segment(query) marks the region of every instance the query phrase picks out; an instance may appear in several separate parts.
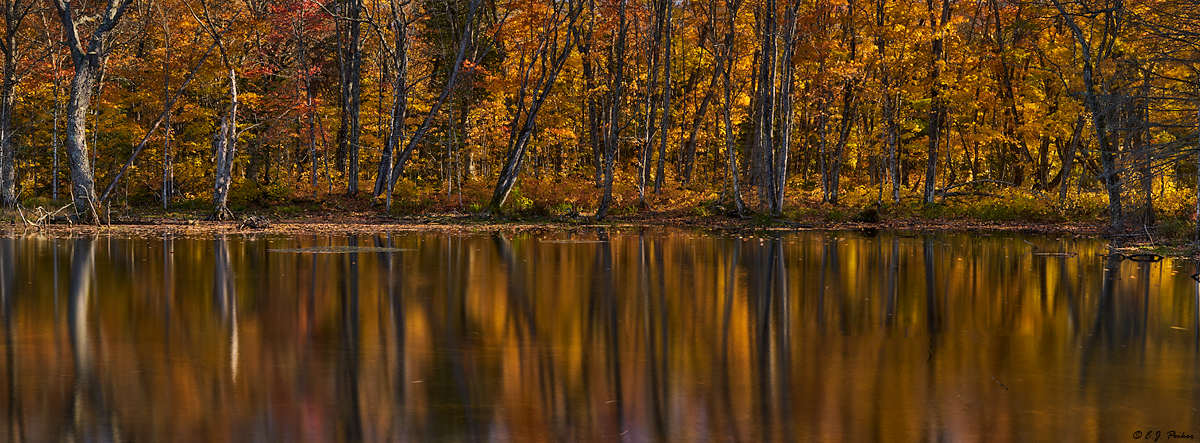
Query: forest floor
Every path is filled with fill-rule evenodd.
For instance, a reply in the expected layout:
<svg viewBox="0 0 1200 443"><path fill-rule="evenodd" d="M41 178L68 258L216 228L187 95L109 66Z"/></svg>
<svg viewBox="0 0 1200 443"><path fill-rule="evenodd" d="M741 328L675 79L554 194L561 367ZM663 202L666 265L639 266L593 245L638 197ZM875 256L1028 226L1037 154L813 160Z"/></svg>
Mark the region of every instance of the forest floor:
<svg viewBox="0 0 1200 443"><path fill-rule="evenodd" d="M1200 244L1195 241L1191 227L1172 220L1152 228L1114 233L1107 229L1103 219L1092 218L1079 220L989 220L962 214L946 215L893 210L880 214L875 209L849 206L833 207L810 201L807 210L794 211L782 217L770 217L760 214L741 216L707 213L688 207L623 212L598 222L591 214L486 214L452 210L409 212L384 210L382 206L368 200L340 196L315 200L295 200L283 204L244 208L235 220L206 222L207 210L177 205L170 209L139 207L114 208L99 225L71 224L44 219L39 224L37 214L47 214L43 208L0 211L0 227L15 230L47 232L66 235L104 233L133 236L172 234L187 236L242 233L256 233L273 235L322 234L367 234L392 231L446 231L469 232L544 230L553 229L664 227L741 232L775 232L805 230L887 230L909 232L931 231L988 233L1013 232L1025 235L1061 235L1106 238L1113 252L1150 252L1167 256L1200 256Z"/></svg>

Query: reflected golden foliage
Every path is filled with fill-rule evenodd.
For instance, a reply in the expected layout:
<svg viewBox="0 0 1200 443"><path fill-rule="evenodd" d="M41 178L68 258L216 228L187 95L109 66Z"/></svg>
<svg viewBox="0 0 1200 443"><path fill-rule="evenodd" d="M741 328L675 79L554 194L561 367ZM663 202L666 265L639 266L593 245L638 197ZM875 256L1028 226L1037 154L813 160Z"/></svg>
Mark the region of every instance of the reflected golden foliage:
<svg viewBox="0 0 1200 443"><path fill-rule="evenodd" d="M1190 426L1199 418L1191 408L1197 358L1197 287L1183 261L1140 263L1100 258L1104 245L1092 239L880 232L710 233L659 228L631 229L582 228L572 231L475 234L382 234L356 237L66 238L11 236L0 239L7 348L3 432L32 441L117 435L134 441L429 441L612 441L616 439L682 441L1013 441L1041 440L1088 441L1124 438L1154 422ZM71 287L90 288L92 295L80 318L69 316ZM1075 252L1075 256L1034 255L1038 251ZM82 259L93 273L72 273ZM301 248L353 252L312 254Z"/></svg>

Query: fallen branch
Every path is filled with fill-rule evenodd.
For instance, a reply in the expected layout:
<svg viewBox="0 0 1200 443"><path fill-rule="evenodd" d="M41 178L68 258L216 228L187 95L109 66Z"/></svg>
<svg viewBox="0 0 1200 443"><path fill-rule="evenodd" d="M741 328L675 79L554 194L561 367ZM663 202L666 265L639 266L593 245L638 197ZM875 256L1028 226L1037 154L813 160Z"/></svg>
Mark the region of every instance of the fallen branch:
<svg viewBox="0 0 1200 443"><path fill-rule="evenodd" d="M1042 193L1036 189L1031 189L1023 188L1014 183L1001 180L989 179L981 179L962 183L950 185L935 191L935 195L939 195L944 198L950 196L962 196L966 195L985 196L999 198L1003 198L1003 196L984 192L958 193L948 192L954 189L966 186L980 184L998 184L1007 187L1030 191L1039 198L1042 198Z"/></svg>
<svg viewBox="0 0 1200 443"><path fill-rule="evenodd" d="M999 198L1004 198L1001 195L983 192L950 192L938 191L934 194L943 198L943 199L947 197L975 196L981 196Z"/></svg>

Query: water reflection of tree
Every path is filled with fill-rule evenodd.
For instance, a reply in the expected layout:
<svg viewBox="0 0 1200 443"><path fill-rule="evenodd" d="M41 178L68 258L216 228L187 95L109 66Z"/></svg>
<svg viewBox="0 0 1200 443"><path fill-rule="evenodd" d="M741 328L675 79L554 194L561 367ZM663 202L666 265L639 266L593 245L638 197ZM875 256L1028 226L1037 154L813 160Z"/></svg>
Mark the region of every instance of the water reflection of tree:
<svg viewBox="0 0 1200 443"><path fill-rule="evenodd" d="M1116 254L1105 257L1099 299L1096 303L1095 313L1083 344L1080 383L1084 385L1090 382L1092 367L1098 357L1113 356L1125 351L1121 349L1137 343L1137 349L1141 349L1139 363L1144 364L1150 299L1150 270L1151 264L1143 262L1135 263L1140 277L1135 280L1138 286L1136 291L1123 290L1121 273L1124 258Z"/></svg>
<svg viewBox="0 0 1200 443"><path fill-rule="evenodd" d="M3 322L5 353L5 380L7 395L7 409L6 413L8 428L7 440L15 442L25 442L24 415L22 411L23 399L17 390L21 376L15 359L17 342L14 338L14 325L13 307L16 297L16 272L14 248L15 239L7 236L0 238L0 301L3 317Z"/></svg>
<svg viewBox="0 0 1200 443"><path fill-rule="evenodd" d="M516 316L514 327L518 347L522 356L532 355L535 360L533 374L523 371L523 374L537 381L536 386L540 409L552 417L547 417L551 423L548 437L556 441L566 441L580 437L567 434L569 427L563 413L566 407L559 404L560 393L565 396L566 392L560 392L560 380L553 357L552 346L542 337L541 330L534 307L536 301L530 293L526 276L530 274L517 258L511 241L503 233L497 232L491 237L502 260L508 283L506 290L509 316ZM531 273L536 275L538 271L535 267ZM546 268L553 263L543 263Z"/></svg>
<svg viewBox="0 0 1200 443"><path fill-rule="evenodd" d="M792 386L791 377L792 344L791 337L793 333L791 322L793 316L782 239L778 236L772 236L758 242L746 264L748 273L752 277L748 297L754 343L753 351L756 373L758 430L761 434L753 438L758 441L795 441L791 417ZM841 272L835 261L830 271L836 276Z"/></svg>
<svg viewBox="0 0 1200 443"><path fill-rule="evenodd" d="M348 241L352 252L345 254L338 254L339 268L337 272L339 281L340 331L338 343L338 356L336 366L338 421L343 441L352 442L363 441L362 414L359 397L360 345L359 279L358 259L360 254L352 248L358 247L358 237L351 235Z"/></svg>
<svg viewBox="0 0 1200 443"><path fill-rule="evenodd" d="M649 398L651 417L650 421L654 438L661 441L666 439L669 425L666 414L664 410L671 399L671 385L665 376L671 371L668 360L670 337L668 333L669 321L665 296L665 271L663 261L662 239L647 239L647 228L641 228L637 236L638 254L637 269L643 341L646 354L645 359L648 363L646 377L649 381L649 388L646 394Z"/></svg>
<svg viewBox="0 0 1200 443"><path fill-rule="evenodd" d="M216 235L213 240L214 254L213 293L213 303L227 332L229 354L228 358L231 377L236 382L238 375L238 366L239 348L236 289L227 236L221 235Z"/></svg>
<svg viewBox="0 0 1200 443"><path fill-rule="evenodd" d="M622 382L622 363L618 338L620 330L613 268L612 245L608 230L604 228L597 228L598 243L596 247L592 268L592 282L588 296L587 333L583 344L588 350L583 353L583 371L584 389L591 400L588 404L589 416L610 417L611 422L603 424L599 434L606 439L615 439L625 431L625 409L624 390ZM603 370L599 377L604 381L600 389L593 389L592 382L598 377L590 371L597 365L592 359L600 356ZM598 405L599 414L594 410Z"/></svg>
<svg viewBox="0 0 1200 443"><path fill-rule="evenodd" d="M1154 274L1160 265L1125 262L1100 279L1105 260L1011 254L995 245L963 247L941 235L909 239L883 233L871 239L836 233L690 237L656 229L587 230L568 242L544 242L545 233L486 236L448 234L377 236L375 246L415 248L410 252L274 255L272 270L256 264L255 243L226 239L180 239L177 269L163 256L165 273L179 273L178 298L160 323L160 293L173 285L152 279L134 243L62 248L77 261L95 262L95 270L62 264L72 274L68 322L50 331L49 280L35 298L10 270L29 261L49 274L48 252L30 260L0 243L0 311L5 321L7 369L10 423L0 442L37 435L42 404L28 393L66 382L47 422L64 423L63 439L111 438L116 423L129 428L126 438L170 439L186 427L214 440L248 437L255 431L290 440L351 440L712 441L923 440L997 431L1000 440L1037 440L1013 429L1028 423L1029 404L1011 401L1017 394L1041 402L1085 410L1061 417L1112 420L1113 413L1088 411L1145 386L1178 402L1196 376L1150 366L1159 361L1194 363L1192 331L1167 330L1200 316L1199 289L1175 281L1175 291L1153 285L1173 278ZM1120 375L1140 384L1104 384L1127 364L1135 364L1140 351L1149 364L1136 375ZM29 377L36 361L52 361L64 357L56 371L78 377ZM237 332L241 334L242 374L231 382ZM58 349L38 350L37 342L64 333ZM170 343L176 350L161 367L153 363ZM201 414L159 407L191 402ZM172 321L176 332L161 341L155 336ZM131 281L101 277L123 274L132 265ZM1076 386L1082 363L1086 382Z"/></svg>
<svg viewBox="0 0 1200 443"><path fill-rule="evenodd" d="M407 436L410 430L408 423L407 390L408 380L406 368L407 356L407 312L405 308L404 285L400 284L403 279L404 266L403 255L392 250L396 248L395 240L391 234L381 234L374 237L374 245L389 250L377 252L379 269L382 274L387 307L387 319L379 323L390 325L392 345L384 347L384 358L385 372L390 374L392 401L392 414L387 435L400 440ZM382 336L381 342L387 343L388 336ZM387 328L380 326L382 335ZM392 359L387 358L389 351L393 355Z"/></svg>
<svg viewBox="0 0 1200 443"><path fill-rule="evenodd" d="M424 430L439 435L453 435L473 441L481 441L484 434L482 420L491 416L490 405L485 406L478 400L489 397L484 394L497 387L484 385L478 381L489 378L476 373L488 367L480 360L477 345L479 324L473 324L467 305L467 278L469 274L469 265L464 245L464 237L460 235L447 235L437 240L441 249L435 249L438 268L435 274L439 280L434 282L441 291L440 297L426 297L424 301L430 318L433 352L432 366L439 369L431 374L433 380L425 386L434 403L451 407L439 411L435 420L425 423L433 428Z"/></svg>
<svg viewBox="0 0 1200 443"><path fill-rule="evenodd" d="M732 396L730 357L730 339L732 320L733 305L737 283L737 273L740 266L741 244L740 239L732 236L724 236L720 238L724 272L724 283L721 328L720 370L716 373L720 376L720 407L724 419L729 427L729 434L735 439L742 434L738 428L738 421L734 417L735 413Z"/></svg>
<svg viewBox="0 0 1200 443"><path fill-rule="evenodd" d="M95 253L95 238L81 236L74 240L68 301L68 326L75 376L73 394L67 408L70 421L64 428L62 440L77 441L110 441L119 439L120 431L110 405L110 398L97 373L94 360L93 340L89 316L94 281Z"/></svg>

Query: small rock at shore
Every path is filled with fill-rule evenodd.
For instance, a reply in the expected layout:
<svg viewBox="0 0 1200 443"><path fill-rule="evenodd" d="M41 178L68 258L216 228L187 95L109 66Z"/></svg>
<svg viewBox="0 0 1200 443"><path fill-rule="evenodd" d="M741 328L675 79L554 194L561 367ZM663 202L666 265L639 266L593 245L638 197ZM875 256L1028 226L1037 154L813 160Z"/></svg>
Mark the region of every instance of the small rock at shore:
<svg viewBox="0 0 1200 443"><path fill-rule="evenodd" d="M867 208L856 215L852 220L856 222L869 223L878 223L880 219L878 212L875 208Z"/></svg>

